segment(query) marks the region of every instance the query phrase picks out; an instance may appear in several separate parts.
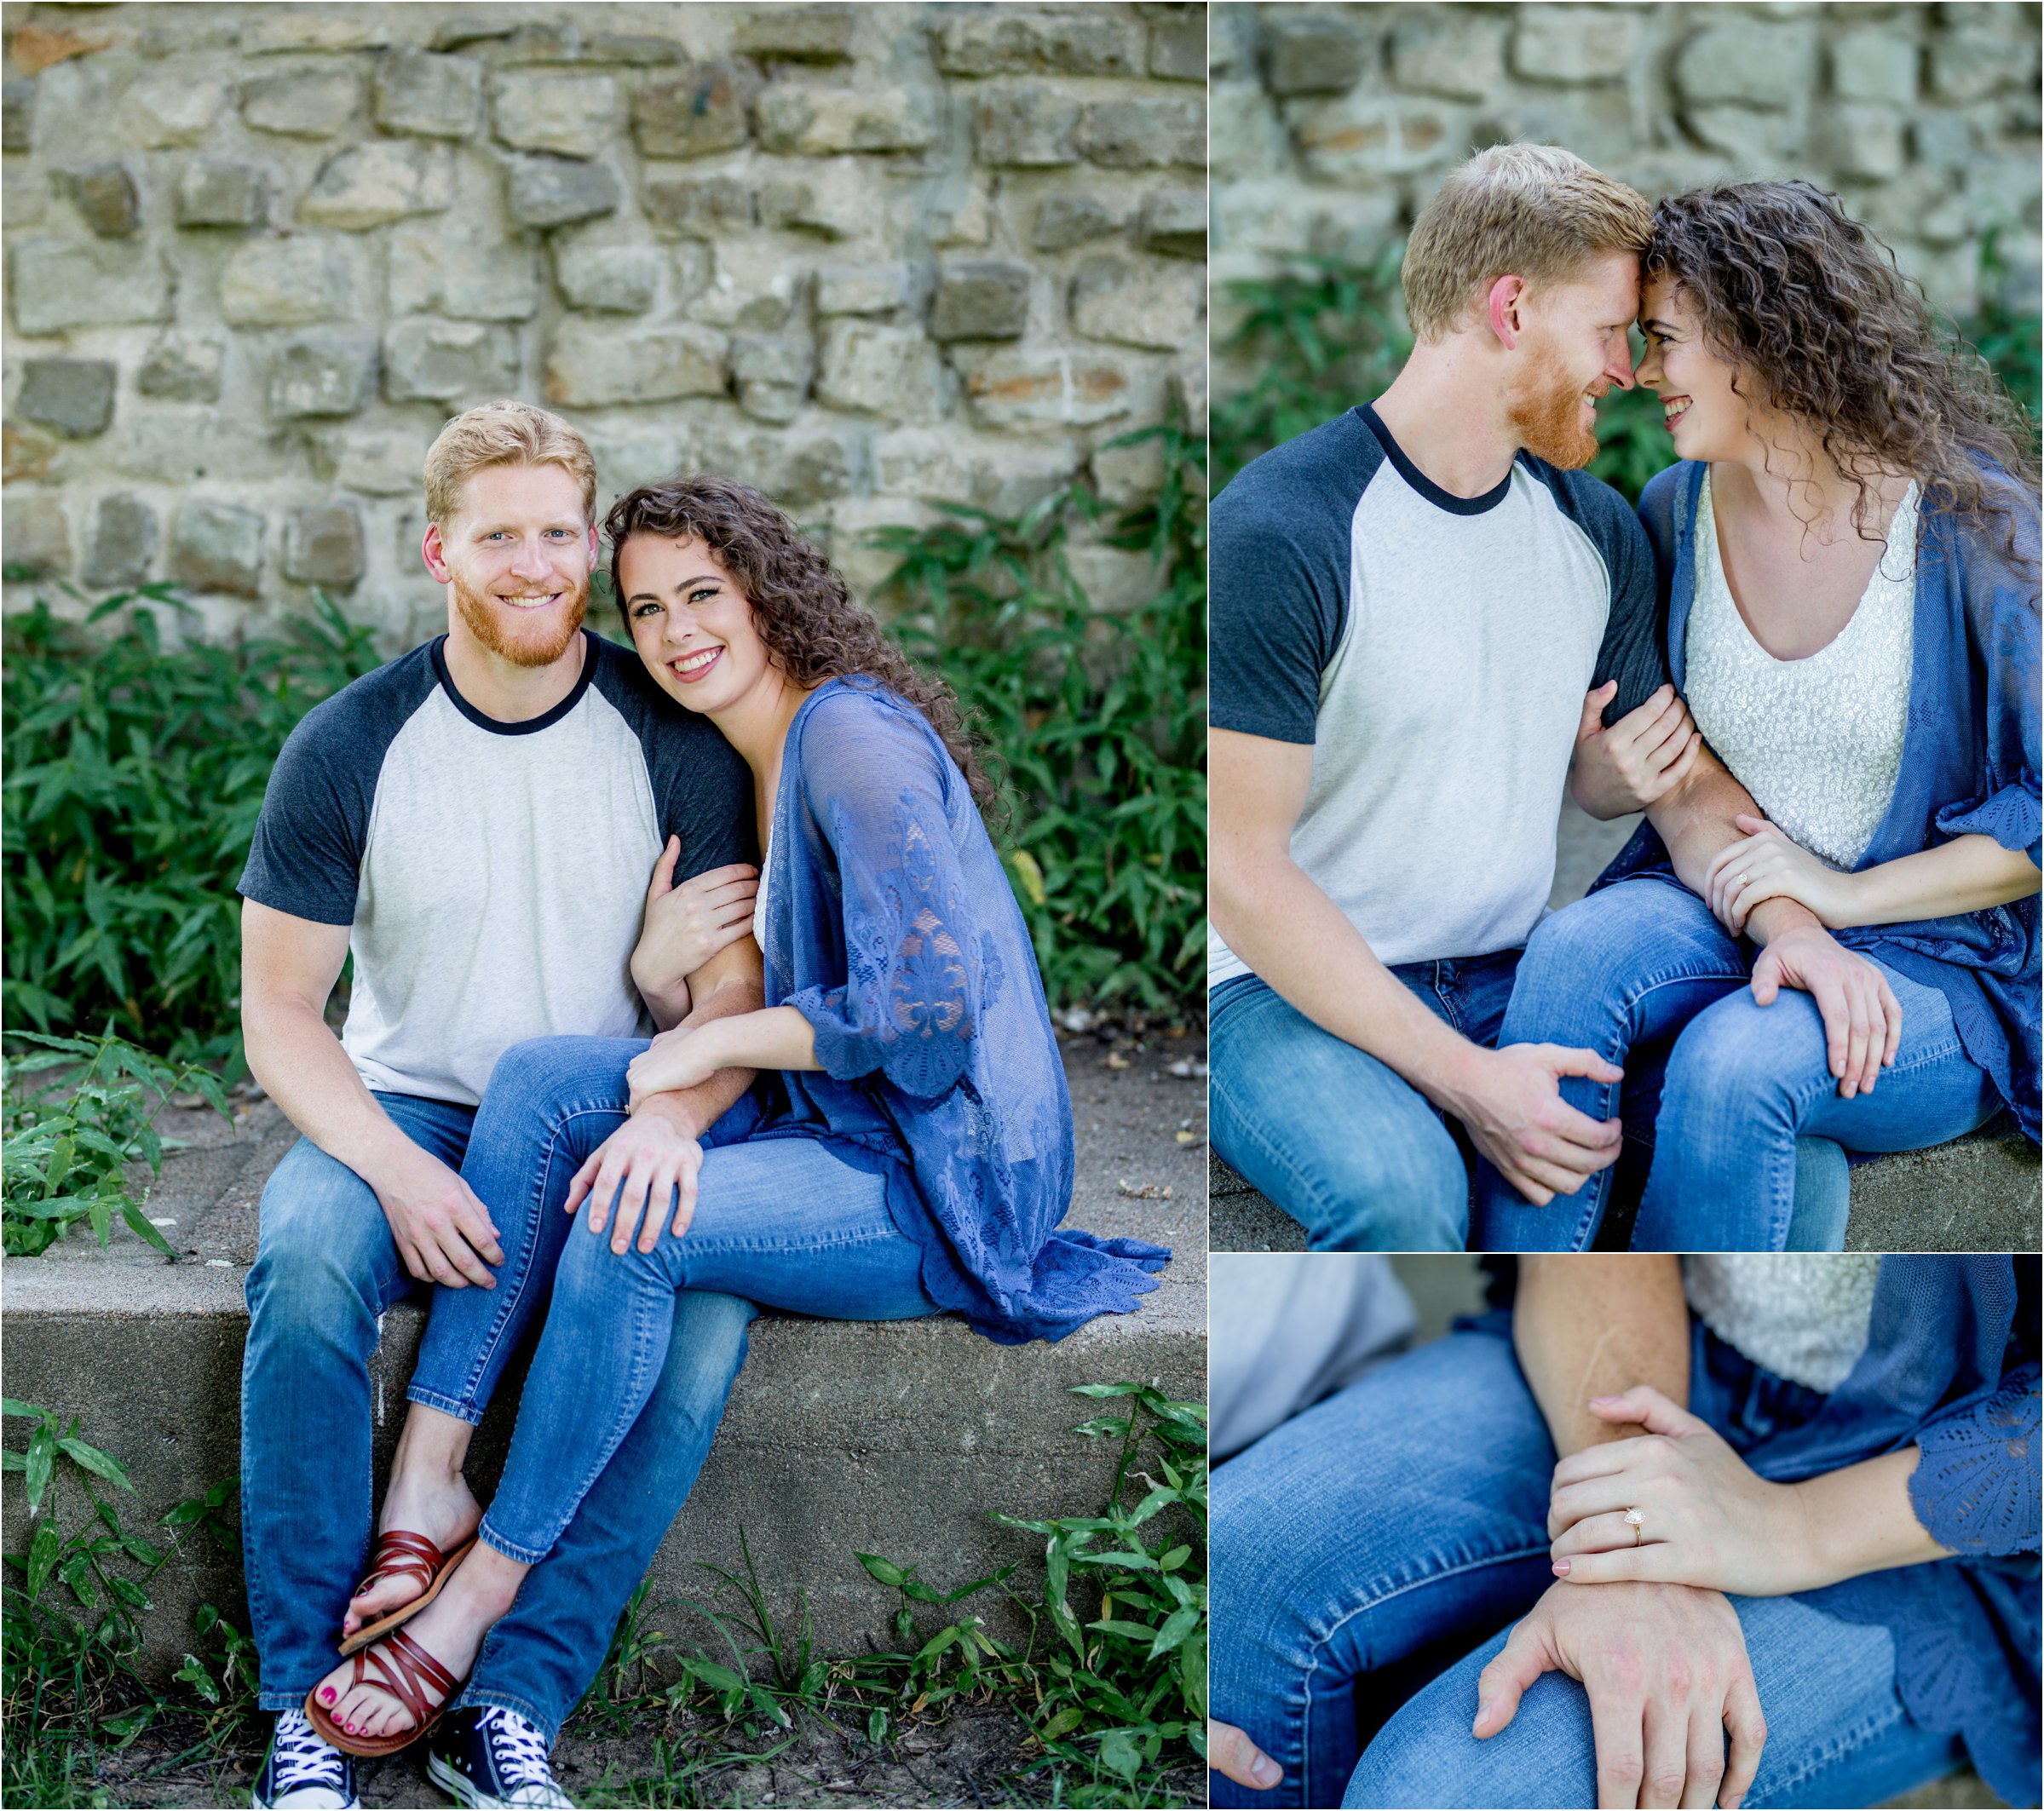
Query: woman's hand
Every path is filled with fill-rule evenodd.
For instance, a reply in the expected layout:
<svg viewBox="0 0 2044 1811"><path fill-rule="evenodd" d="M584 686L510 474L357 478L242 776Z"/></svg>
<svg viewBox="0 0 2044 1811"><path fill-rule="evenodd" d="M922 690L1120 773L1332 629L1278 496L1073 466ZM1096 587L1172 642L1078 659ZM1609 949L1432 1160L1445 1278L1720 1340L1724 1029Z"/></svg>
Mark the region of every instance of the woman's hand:
<svg viewBox="0 0 2044 1811"><path fill-rule="evenodd" d="M1523 1692L1546 1670L1558 1670L1584 1684L1591 1704L1599 1807L1737 1807L1754 1776L1767 1733L1737 1617L1721 1593L1676 1585L1619 1583L1592 1591L1552 1586L1512 1630L1502 1652L1480 1673L1474 1736L1493 1737L1512 1722Z"/></svg>
<svg viewBox="0 0 2044 1811"><path fill-rule="evenodd" d="M1261 1751L1241 1728L1211 1718L1207 1726L1207 1764L1238 1785L1252 1791L1269 1791L1282 1782L1283 1774L1276 1762Z"/></svg>
<svg viewBox="0 0 2044 1811"><path fill-rule="evenodd" d="M1885 975L1873 961L1845 948L1821 927L1800 927L1770 940L1753 965L1750 983L1756 1004L1771 1004L1782 985L1811 993L1817 1007L1826 1032L1828 1062L1842 1099L1872 1091L1881 1067L1894 1062L1902 1032L1902 1009Z"/></svg>
<svg viewBox="0 0 2044 1811"><path fill-rule="evenodd" d="M1743 934L1750 911L1765 898L1787 896L1800 902L1828 928L1841 928L1862 921L1855 914L1857 877L1832 867L1789 838L1776 825L1742 812L1733 819L1744 836L1719 851L1706 871L1704 896L1714 915L1735 937Z"/></svg>
<svg viewBox="0 0 2044 1811"><path fill-rule="evenodd" d="M682 1025L661 1033L627 1066L630 1107L634 1113L650 1095L691 1088L705 1081L719 1069L730 1066L731 1059L723 1053L730 1027L750 1015L743 1015L694 1025Z"/></svg>
<svg viewBox="0 0 2044 1811"><path fill-rule="evenodd" d="M1640 705L1606 729L1601 715L1618 690L1613 680L1586 695L1570 769L1570 791L1576 802L1589 815L1605 819L1645 809L1673 789L1694 768L1702 743L1686 705L1672 684L1661 687Z"/></svg>
<svg viewBox="0 0 2044 1811"><path fill-rule="evenodd" d="M1781 1595L1828 1583L1815 1554L1816 1535L1797 1487L1761 1480L1707 1423L1644 1384L1617 1396L1591 1399L1589 1411L1607 1424L1643 1424L1647 1434L1590 1446L1560 1459L1554 1470L1548 1520L1555 1572L1574 1585L1621 1580L1680 1584L1753 1595ZM1628 1509L1639 1515L1637 1528L1625 1519Z"/></svg>
<svg viewBox="0 0 2044 1811"><path fill-rule="evenodd" d="M687 1008L687 978L717 951L749 933L757 886L757 869L737 863L705 871L677 887L672 877L680 853L679 837L671 837L653 873L647 893L641 933L630 964L634 982L650 1005L658 999Z"/></svg>

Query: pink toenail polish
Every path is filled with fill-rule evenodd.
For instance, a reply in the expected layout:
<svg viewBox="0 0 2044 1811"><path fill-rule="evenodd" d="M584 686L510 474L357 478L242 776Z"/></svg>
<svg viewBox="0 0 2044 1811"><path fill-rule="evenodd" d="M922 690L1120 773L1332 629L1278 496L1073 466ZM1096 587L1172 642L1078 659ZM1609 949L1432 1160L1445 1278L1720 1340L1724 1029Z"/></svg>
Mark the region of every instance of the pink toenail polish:
<svg viewBox="0 0 2044 1811"><path fill-rule="evenodd" d="M320 1693L321 1702L329 1705L334 1703L336 1697L336 1693L333 1688L328 1687L323 1689Z"/></svg>

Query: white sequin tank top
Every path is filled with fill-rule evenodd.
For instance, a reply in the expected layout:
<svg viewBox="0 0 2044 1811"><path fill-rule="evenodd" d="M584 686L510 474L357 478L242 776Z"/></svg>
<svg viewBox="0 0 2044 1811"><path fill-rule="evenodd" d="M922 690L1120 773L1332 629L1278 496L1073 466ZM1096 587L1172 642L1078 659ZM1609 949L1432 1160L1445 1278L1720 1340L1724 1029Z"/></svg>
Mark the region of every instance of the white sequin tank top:
<svg viewBox="0 0 2044 1811"><path fill-rule="evenodd" d="M1682 1260L1685 1296L1693 1312L1715 1333L1753 1363L1778 1376L1826 1394L1834 1391L1856 1365L1867 1344L1880 1255L1736 1253L1688 1256Z"/></svg>
<svg viewBox="0 0 2044 1811"><path fill-rule="evenodd" d="M1886 550L1850 620L1827 646L1802 659L1778 660L1753 639L1730 593L1717 543L1707 472L1700 488L1696 536L1696 590L1686 633L1685 693L1694 719L1716 753L1769 817L1794 842L1838 868L1851 870L1861 858L1887 808L1898 773L1907 728L1913 658L1918 492L1913 482L1894 515Z"/></svg>

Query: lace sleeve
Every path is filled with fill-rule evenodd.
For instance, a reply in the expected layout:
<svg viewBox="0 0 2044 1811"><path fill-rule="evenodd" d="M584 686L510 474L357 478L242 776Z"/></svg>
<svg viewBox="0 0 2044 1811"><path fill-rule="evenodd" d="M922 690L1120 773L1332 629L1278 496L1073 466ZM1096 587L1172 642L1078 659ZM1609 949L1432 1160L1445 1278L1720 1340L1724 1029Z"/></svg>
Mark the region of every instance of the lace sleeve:
<svg viewBox="0 0 2044 1811"><path fill-rule="evenodd" d="M1943 1545L1959 1554L2002 1555L2037 1551L2040 1543L2040 1375L2038 1364L2030 1363L2008 1373L1999 1389L1973 1408L1926 1427L1917 1436L1921 1457L1909 1481L1912 1503L1920 1523Z"/></svg>
<svg viewBox="0 0 2044 1811"><path fill-rule="evenodd" d="M811 1023L819 1066L838 1080L853 1080L878 1072L901 1091L924 1100L941 1096L957 1083L970 1061L981 1001L980 941L947 811L944 775L929 739L846 698L841 710L810 723L802 749L802 779L811 814L835 857L841 889L846 978L843 986L809 986L786 999Z"/></svg>
<svg viewBox="0 0 2044 1811"><path fill-rule="evenodd" d="M2040 607L2036 567L2038 541L2035 501L2024 499L2018 515L2018 557L2010 561L1988 534L1978 531L1964 538L1961 550L1970 639L1985 681L1985 769L1979 795L1947 806L1937 817L1937 829L1948 837L1980 833L2038 863L2043 814L2040 799Z"/></svg>

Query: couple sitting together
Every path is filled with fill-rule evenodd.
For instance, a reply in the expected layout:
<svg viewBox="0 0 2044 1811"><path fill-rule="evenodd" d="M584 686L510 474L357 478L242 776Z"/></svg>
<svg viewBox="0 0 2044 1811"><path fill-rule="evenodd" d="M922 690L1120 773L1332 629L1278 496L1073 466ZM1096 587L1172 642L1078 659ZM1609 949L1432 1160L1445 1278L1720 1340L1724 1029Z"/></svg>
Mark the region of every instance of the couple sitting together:
<svg viewBox="0 0 2044 1811"><path fill-rule="evenodd" d="M354 1756L391 1753L431 1728L429 1775L465 1805L567 1805L546 1757L704 1460L761 1306L824 1318L895 1320L954 1310L995 1341L1054 1338L1152 1290L1166 1251L1059 1227L1073 1188L1073 1113L1028 933L978 809L992 796L951 691L903 659L824 559L759 492L721 478L680 479L635 490L607 518L611 580L638 658L582 628L598 546L594 460L574 429L538 408L505 401L453 420L427 455L425 564L448 591L447 633L351 685L305 717L277 762L244 878L244 1026L250 1066L302 1134L264 1190L243 1382L243 1528L263 1708L280 1713L256 1805L354 1805ZM437 1285L372 1555L371 1360L386 1309L425 1284ZM544 1317L505 1469L487 1514L463 1480L468 1440L521 1337ZM322 1013L350 954L353 991L338 1038Z"/></svg>
<svg viewBox="0 0 2044 1811"><path fill-rule="evenodd" d="M2039 1136L2038 463L2028 423L1974 355L1952 347L1884 246L1808 182L1748 182L1647 202L1563 150L1519 144L1486 151L1452 175L1414 224L1402 273L1416 348L1385 394L1253 461L1212 510L1212 1121L1214 1147L1328 1249L1582 1250L1616 1197L1643 1250L1840 1249L1847 1215L1847 1153L1910 1150L1961 1136L2006 1108L2033 1143ZM1649 484L1638 514L1581 469L1594 454L1596 399L1638 382L1661 396L1678 463ZM1593 816L1647 819L1586 900L1548 915L1563 786Z"/></svg>

